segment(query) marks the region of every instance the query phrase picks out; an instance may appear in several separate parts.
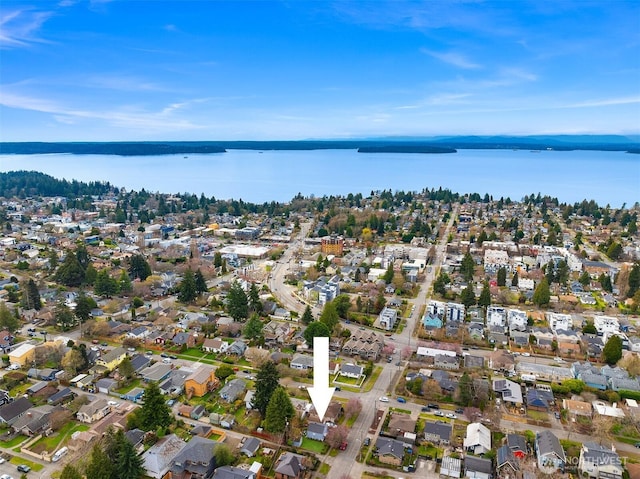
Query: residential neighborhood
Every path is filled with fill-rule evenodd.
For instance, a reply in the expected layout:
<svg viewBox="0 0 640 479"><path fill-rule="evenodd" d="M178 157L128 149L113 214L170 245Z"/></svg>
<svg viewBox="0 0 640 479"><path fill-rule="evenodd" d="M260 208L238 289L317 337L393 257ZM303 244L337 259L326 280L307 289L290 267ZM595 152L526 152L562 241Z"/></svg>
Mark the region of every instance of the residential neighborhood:
<svg viewBox="0 0 640 479"><path fill-rule="evenodd" d="M90 191L49 196L32 191L0 197L0 334L3 368L0 374L0 472L15 475L20 464L47 476L82 457L95 458L110 444L130 452L142 478L270 478L452 477L485 478L582 477L605 478L640 477L640 325L640 237L637 231L638 208L616 209L586 203L571 205L538 194L516 200L444 191L403 192L375 191L368 197L299 198L268 211L258 206L191 196L117 190ZM319 415L307 389L314 386L314 337L329 337L328 385L335 389L326 413Z"/></svg>

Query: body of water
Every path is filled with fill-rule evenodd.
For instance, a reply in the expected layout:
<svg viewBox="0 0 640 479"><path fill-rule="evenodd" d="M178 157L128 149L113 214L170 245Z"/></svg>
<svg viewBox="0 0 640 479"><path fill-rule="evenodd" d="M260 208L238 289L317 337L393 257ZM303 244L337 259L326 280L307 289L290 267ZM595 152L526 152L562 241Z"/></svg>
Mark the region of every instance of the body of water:
<svg viewBox="0 0 640 479"><path fill-rule="evenodd" d="M629 206L640 200L640 156L621 152L591 151L462 150L452 154L360 153L354 150L275 151L230 150L226 153L127 157L100 155L49 154L45 155L0 155L0 171L25 170L41 171L55 177L85 181L107 181L118 187L164 193L194 193L224 199L234 198L257 203L268 201L288 202L299 192L305 196L342 195L360 193L366 196L373 190L391 189L420 191L425 188L447 188L460 193L474 192L519 200L525 195L538 192L556 197L563 203L595 199L599 204L620 207L624 202Z"/></svg>

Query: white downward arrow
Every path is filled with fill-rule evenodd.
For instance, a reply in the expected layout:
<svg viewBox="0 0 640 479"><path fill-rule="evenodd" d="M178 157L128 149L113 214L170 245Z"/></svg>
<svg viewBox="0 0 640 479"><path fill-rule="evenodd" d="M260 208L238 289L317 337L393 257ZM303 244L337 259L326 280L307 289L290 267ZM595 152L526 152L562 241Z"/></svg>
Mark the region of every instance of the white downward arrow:
<svg viewBox="0 0 640 479"><path fill-rule="evenodd" d="M325 414L333 395L335 388L329 386L329 338L325 337L313 337L313 366L314 386L307 389L310 397L321 422L322 422Z"/></svg>

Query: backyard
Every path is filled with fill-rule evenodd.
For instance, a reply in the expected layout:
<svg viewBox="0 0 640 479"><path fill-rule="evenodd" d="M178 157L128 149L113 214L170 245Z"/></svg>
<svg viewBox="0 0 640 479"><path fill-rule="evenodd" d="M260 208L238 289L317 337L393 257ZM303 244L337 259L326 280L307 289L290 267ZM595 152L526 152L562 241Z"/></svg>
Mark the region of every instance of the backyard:
<svg viewBox="0 0 640 479"><path fill-rule="evenodd" d="M50 453L57 449L61 442L72 434L77 431L85 431L89 430L89 426L84 424L80 424L70 421L65 424L54 434L47 437L43 437L34 444L30 449L32 452L39 453L46 451Z"/></svg>

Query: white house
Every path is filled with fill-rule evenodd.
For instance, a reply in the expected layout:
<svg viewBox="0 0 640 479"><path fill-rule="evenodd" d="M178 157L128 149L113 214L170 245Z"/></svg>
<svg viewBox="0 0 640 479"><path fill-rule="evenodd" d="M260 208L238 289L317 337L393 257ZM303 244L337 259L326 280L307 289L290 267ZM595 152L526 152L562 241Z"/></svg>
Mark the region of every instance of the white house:
<svg viewBox="0 0 640 479"><path fill-rule="evenodd" d="M573 323L571 315L552 312L548 312L547 317L549 322L549 326L552 331L563 330L572 330Z"/></svg>
<svg viewBox="0 0 640 479"><path fill-rule="evenodd" d="M464 440L464 449L477 455L484 454L491 450L491 432L487 427L480 423L470 423L467 427L466 436Z"/></svg>
<svg viewBox="0 0 640 479"><path fill-rule="evenodd" d="M606 332L615 334L620 331L620 326L617 318L602 315L598 315L594 317L594 325L597 329L598 335L602 335Z"/></svg>
<svg viewBox="0 0 640 479"><path fill-rule="evenodd" d="M351 378L358 379L364 374L364 369L362 366L356 365L352 363L342 364L339 374L343 376Z"/></svg>
<svg viewBox="0 0 640 479"><path fill-rule="evenodd" d="M393 329L397 320L398 316L398 311L392 308L384 307L382 311L380 312L379 317L380 327L388 331Z"/></svg>
<svg viewBox="0 0 640 479"><path fill-rule="evenodd" d="M508 309L508 323L510 330L526 331L528 318L526 312L521 310L513 309Z"/></svg>
<svg viewBox="0 0 640 479"><path fill-rule="evenodd" d="M229 345L227 342L219 338L208 338L203 342L202 349L205 351L211 353L223 353L228 349Z"/></svg>
<svg viewBox="0 0 640 479"><path fill-rule="evenodd" d="M491 306L487 308L486 321L487 327L495 326L500 327L504 327L506 322L507 314L506 309L502 307L498 306Z"/></svg>
<svg viewBox="0 0 640 479"><path fill-rule="evenodd" d="M446 316L448 321L454 321L459 322L464 321L465 315L465 306L460 303L456 303L450 302L446 304Z"/></svg>

